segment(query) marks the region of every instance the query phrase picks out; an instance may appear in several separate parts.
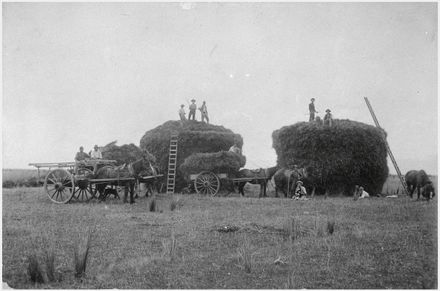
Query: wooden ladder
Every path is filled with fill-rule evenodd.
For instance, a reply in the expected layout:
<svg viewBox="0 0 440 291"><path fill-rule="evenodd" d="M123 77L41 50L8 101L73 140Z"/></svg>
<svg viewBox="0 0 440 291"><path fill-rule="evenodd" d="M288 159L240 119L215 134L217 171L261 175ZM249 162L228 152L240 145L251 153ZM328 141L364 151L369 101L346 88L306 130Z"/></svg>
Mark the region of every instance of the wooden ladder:
<svg viewBox="0 0 440 291"><path fill-rule="evenodd" d="M177 159L178 139L178 135L176 134L172 134L174 135L171 135L169 151L168 173L167 180L167 194L173 194L175 189L176 168L177 164Z"/></svg>
<svg viewBox="0 0 440 291"><path fill-rule="evenodd" d="M385 139L385 142L388 154L390 158L391 159L397 174L403 187L403 188L407 195L409 195L409 194L405 180L400 170L394 157L387 141ZM365 101L374 121L376 125L376 127L381 128L375 114L371 105L367 97L364 97Z"/></svg>

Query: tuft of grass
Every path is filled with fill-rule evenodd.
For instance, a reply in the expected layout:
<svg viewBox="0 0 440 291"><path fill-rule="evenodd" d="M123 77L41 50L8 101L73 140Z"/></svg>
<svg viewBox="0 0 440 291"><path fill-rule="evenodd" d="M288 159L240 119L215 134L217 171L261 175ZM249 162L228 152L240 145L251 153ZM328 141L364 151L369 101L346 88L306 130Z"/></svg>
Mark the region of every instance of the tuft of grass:
<svg viewBox="0 0 440 291"><path fill-rule="evenodd" d="M28 256L28 264L27 271L31 281L35 283L44 283L44 278L42 269L40 264L38 261L37 255L35 253Z"/></svg>
<svg viewBox="0 0 440 291"><path fill-rule="evenodd" d="M173 199L170 204L170 210L173 211L177 208L178 203L179 202Z"/></svg>
<svg viewBox="0 0 440 291"><path fill-rule="evenodd" d="M294 273L293 269L291 273L290 271L287 278L287 281L285 285L285 289L295 289L294 278Z"/></svg>
<svg viewBox="0 0 440 291"><path fill-rule="evenodd" d="M298 222L295 221L295 218L291 217L285 221L283 225L283 229L285 236L286 237L292 242L299 237L299 226Z"/></svg>
<svg viewBox="0 0 440 291"><path fill-rule="evenodd" d="M85 275L88 257L91 246L93 230L90 227L87 232L84 234L80 234L79 240L78 242L74 247L74 261L75 277L79 278Z"/></svg>
<svg viewBox="0 0 440 291"><path fill-rule="evenodd" d="M157 207L156 199L154 198L153 197L149 205L149 211L152 212L156 212L158 210Z"/></svg>
<svg viewBox="0 0 440 291"><path fill-rule="evenodd" d="M333 234L335 225L335 221L333 220L329 221L327 221L327 233L331 235Z"/></svg>
<svg viewBox="0 0 440 291"><path fill-rule="evenodd" d="M177 209L179 209L183 206L183 202L182 199L178 198L173 198L171 202L170 203L170 210L173 211Z"/></svg>
<svg viewBox="0 0 440 291"><path fill-rule="evenodd" d="M55 275L55 255L53 249L46 249L44 258L45 262L46 270L46 274L49 282L52 282L56 280Z"/></svg>
<svg viewBox="0 0 440 291"><path fill-rule="evenodd" d="M254 257L255 253L252 250L251 245L249 239L245 236L241 245L237 248L238 259L240 266L244 269L246 273L251 273L252 269L254 265Z"/></svg>
<svg viewBox="0 0 440 291"><path fill-rule="evenodd" d="M163 250L162 253L162 257L167 257L171 260L169 261L175 261L175 260L177 256L177 241L175 237L174 232L173 231L169 240L162 240L162 246Z"/></svg>

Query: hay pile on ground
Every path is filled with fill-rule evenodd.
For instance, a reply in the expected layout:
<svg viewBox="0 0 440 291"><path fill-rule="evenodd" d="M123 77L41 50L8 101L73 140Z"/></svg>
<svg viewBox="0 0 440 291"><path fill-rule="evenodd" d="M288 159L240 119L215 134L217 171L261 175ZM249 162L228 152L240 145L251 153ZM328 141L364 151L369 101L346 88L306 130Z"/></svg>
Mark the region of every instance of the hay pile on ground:
<svg viewBox="0 0 440 291"><path fill-rule="evenodd" d="M101 150L103 159L116 160L118 165L125 163L130 163L142 158L142 150L137 146L133 144L125 144L121 146L116 145L117 141L113 141L105 146Z"/></svg>
<svg viewBox="0 0 440 291"><path fill-rule="evenodd" d="M151 153L157 157L157 164L162 171L166 173L168 169L169 149L171 134L178 134L177 176L176 177L176 191L179 191L187 185L184 178L184 174L178 169L186 158L193 154L200 153L213 153L222 151L226 151L236 142L241 148L243 141L241 136L224 127L195 121L188 121L184 122L176 121L168 121L163 124L151 130L147 131L141 139L140 144L141 149L146 149Z"/></svg>
<svg viewBox="0 0 440 291"><path fill-rule="evenodd" d="M302 122L287 126L273 132L273 146L278 156L278 166L291 168L295 165L307 168L310 183L318 187L328 190L329 194L343 193L352 195L355 185L362 185L366 191L372 194L379 194L388 175L386 140L386 134L383 130L363 123L347 120L335 120L332 127L324 126L314 122Z"/></svg>
<svg viewBox="0 0 440 291"><path fill-rule="evenodd" d="M246 161L245 156L240 155L233 152L225 151L222 151L214 153L199 153L193 154L186 158L180 168L181 173L183 174L186 179L190 174L196 174L202 171L211 171L215 173L226 173L230 176L235 176L239 169L245 165Z"/></svg>

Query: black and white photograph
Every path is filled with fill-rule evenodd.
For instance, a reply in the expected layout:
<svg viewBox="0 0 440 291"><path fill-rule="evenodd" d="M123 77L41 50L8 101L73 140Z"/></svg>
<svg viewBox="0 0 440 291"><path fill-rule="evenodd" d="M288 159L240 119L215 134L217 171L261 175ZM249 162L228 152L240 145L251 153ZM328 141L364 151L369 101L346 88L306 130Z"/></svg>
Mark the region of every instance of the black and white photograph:
<svg viewBox="0 0 440 291"><path fill-rule="evenodd" d="M162 2L144 1L126 2L2 1L2 289L438 289L438 2Z"/></svg>

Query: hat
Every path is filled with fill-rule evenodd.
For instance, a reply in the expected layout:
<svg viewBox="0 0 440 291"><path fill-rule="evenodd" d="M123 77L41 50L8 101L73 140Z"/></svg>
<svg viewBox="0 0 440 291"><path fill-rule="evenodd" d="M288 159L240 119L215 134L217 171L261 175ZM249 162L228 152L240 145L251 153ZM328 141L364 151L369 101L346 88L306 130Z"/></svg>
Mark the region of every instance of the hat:
<svg viewBox="0 0 440 291"><path fill-rule="evenodd" d="M193 99L190 101L194 102L197 100Z"/></svg>
<svg viewBox="0 0 440 291"><path fill-rule="evenodd" d="M94 148L98 148L98 145L95 144Z"/></svg>
<svg viewBox="0 0 440 291"><path fill-rule="evenodd" d="M82 146L80 146L80 149L84 149L84 147Z"/></svg>
<svg viewBox="0 0 440 291"><path fill-rule="evenodd" d="M184 107L186 105L182 104L181 103L181 107Z"/></svg>
<svg viewBox="0 0 440 291"><path fill-rule="evenodd" d="M311 101L315 101L315 98L311 98Z"/></svg>
<svg viewBox="0 0 440 291"><path fill-rule="evenodd" d="M331 112L331 110L329 109L327 109L326 112Z"/></svg>
<svg viewBox="0 0 440 291"><path fill-rule="evenodd" d="M302 181L298 181L297 184L303 184L303 182Z"/></svg>

